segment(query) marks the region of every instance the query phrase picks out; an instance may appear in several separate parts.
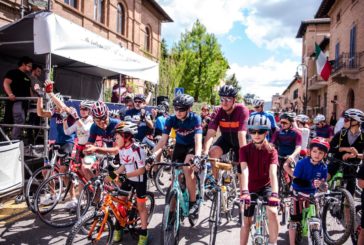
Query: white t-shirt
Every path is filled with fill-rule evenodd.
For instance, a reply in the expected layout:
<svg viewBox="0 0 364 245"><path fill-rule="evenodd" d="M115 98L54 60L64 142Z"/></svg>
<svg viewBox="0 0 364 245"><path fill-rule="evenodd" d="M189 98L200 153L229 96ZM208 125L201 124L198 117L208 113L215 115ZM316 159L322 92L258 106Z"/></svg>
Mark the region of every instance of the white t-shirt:
<svg viewBox="0 0 364 245"><path fill-rule="evenodd" d="M145 167L145 163L146 155L144 149L140 147L140 146L136 144L133 144L125 148L119 149L119 152L120 164L125 167L125 169L126 173L130 173L133 172L138 169ZM144 180L144 176L143 175L139 175L139 176L127 178L132 181L139 182L143 182Z"/></svg>
<svg viewBox="0 0 364 245"><path fill-rule="evenodd" d="M299 129L301 132L302 140L301 149L305 149L303 150L307 149L308 145L309 138L310 134L310 129L306 128L299 128Z"/></svg>
<svg viewBox="0 0 364 245"><path fill-rule="evenodd" d="M78 140L78 144L83 145L85 145L88 141L88 140L90 133L90 129L93 123L93 121L92 116L88 116L88 117L84 119L82 118L80 119L83 124L83 126L79 125L79 123L77 123L77 121L71 126L67 128L64 132L66 135L70 135L75 132L76 132Z"/></svg>

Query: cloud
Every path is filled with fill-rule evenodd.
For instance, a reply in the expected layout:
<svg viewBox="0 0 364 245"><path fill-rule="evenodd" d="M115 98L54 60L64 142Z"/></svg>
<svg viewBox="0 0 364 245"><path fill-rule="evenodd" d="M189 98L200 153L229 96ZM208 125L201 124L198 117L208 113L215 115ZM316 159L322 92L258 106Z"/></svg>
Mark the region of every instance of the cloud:
<svg viewBox="0 0 364 245"><path fill-rule="evenodd" d="M228 72L229 75L235 73L240 85L242 86L243 94L252 93L256 95L265 100L270 101L273 94L278 93L282 93L283 91L292 80L294 75L292 71L296 71L297 61L287 59L282 61L278 61L275 57L271 57L263 62L255 66L241 66L235 63L230 65L230 68Z"/></svg>
<svg viewBox="0 0 364 245"><path fill-rule="evenodd" d="M232 43L233 43L237 40L241 40L242 38L243 37L233 35L229 35L226 37L229 42Z"/></svg>

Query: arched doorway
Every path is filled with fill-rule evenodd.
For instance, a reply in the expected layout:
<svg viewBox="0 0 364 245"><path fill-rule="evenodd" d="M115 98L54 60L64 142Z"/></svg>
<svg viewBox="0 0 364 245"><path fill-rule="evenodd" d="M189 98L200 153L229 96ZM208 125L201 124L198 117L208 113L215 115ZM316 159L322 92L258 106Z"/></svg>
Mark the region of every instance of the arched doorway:
<svg viewBox="0 0 364 245"><path fill-rule="evenodd" d="M353 89L350 89L347 96L347 108L354 108L355 106L355 95Z"/></svg>

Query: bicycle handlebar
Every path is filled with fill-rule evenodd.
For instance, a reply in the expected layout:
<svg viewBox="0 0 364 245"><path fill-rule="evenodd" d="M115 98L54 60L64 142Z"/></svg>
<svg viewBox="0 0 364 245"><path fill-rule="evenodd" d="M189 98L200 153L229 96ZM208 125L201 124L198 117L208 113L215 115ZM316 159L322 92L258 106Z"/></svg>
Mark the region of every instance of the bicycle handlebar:
<svg viewBox="0 0 364 245"><path fill-rule="evenodd" d="M355 165L355 163L351 163L344 161L343 160L332 157L329 157L328 159L331 163L331 161L334 162L335 162L348 166L356 167L360 165L360 163L356 163Z"/></svg>

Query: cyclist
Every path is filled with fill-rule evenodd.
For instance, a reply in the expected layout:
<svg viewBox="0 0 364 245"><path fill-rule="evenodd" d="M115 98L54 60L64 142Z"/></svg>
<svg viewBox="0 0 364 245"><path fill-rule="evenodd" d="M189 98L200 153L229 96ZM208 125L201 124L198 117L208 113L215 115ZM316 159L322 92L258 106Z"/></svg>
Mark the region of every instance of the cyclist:
<svg viewBox="0 0 364 245"><path fill-rule="evenodd" d="M330 143L331 148L330 152L334 154L334 158L341 159L348 162L359 165L360 163L359 153L363 153L364 149L364 132L360 130L360 125L364 120L364 113L357 109L352 108L345 111L344 116L344 128L342 129L335 135ZM356 175L357 168L353 167L343 166L344 176L349 176L346 189L353 195L355 191L356 184L354 176ZM329 179L337 172L340 164L334 161L328 164Z"/></svg>
<svg viewBox="0 0 364 245"><path fill-rule="evenodd" d="M278 213L277 206L279 205L278 190L277 168L278 162L277 151L268 142L266 138L271 128L270 120L264 115L257 114L251 116L248 121L248 131L253 141L239 149L239 156L242 173L241 181L242 183L241 200L245 202L244 219L240 235L240 244L247 244L251 225L255 207L253 205L249 205L251 198L250 193L255 193L258 195L268 199L268 206L266 207L269 226L269 244L276 244L279 230L278 219Z"/></svg>
<svg viewBox="0 0 364 245"><path fill-rule="evenodd" d="M165 106L164 106L160 104L159 106L158 104L157 108L156 113L157 111L156 119L154 125L155 130L154 135L154 137L160 136L162 135L165 124L166 119L168 116L168 114L166 114L166 110Z"/></svg>
<svg viewBox="0 0 364 245"><path fill-rule="evenodd" d="M260 115L264 115L270 120L271 124L271 128L270 135L268 135L268 141L269 141L271 137L269 136L275 132L277 127L276 124L275 120L274 115L270 114L272 113L266 112L264 110L264 100L260 99L254 99L252 102L252 104L254 108L255 112L251 113L251 115L260 114Z"/></svg>
<svg viewBox="0 0 364 245"><path fill-rule="evenodd" d="M121 189L129 192L133 186L135 188L137 196L137 207L141 222L141 229L139 232L139 239L138 244L140 245L147 244L147 221L148 215L146 207L146 198L145 198L147 187L147 177L145 173L145 161L146 155L144 149L134 142L134 137L137 133L138 128L137 124L130 122L120 122L114 127L116 147L110 148L104 148L98 150L103 153L119 154L120 166L117 170L109 172L109 177L108 181L117 179L121 184ZM124 230L117 221L113 239L115 243L121 240Z"/></svg>
<svg viewBox="0 0 364 245"><path fill-rule="evenodd" d="M298 114L300 115L297 115L293 124L294 128L298 129L301 133L302 137L301 152L302 153L301 155L305 156L306 154L308 143L309 142L310 130L308 126L309 117L303 114Z"/></svg>
<svg viewBox="0 0 364 245"><path fill-rule="evenodd" d="M148 144L151 148L155 146L155 144L151 139L153 132L154 127L153 122L151 116L149 112L145 110L146 103L146 99L144 95L142 94L136 94L134 97L134 106L136 107L130 110L126 111L124 120L127 120L127 117L131 118L131 121L137 123L138 125L138 134L134 137L140 142Z"/></svg>
<svg viewBox="0 0 364 245"><path fill-rule="evenodd" d="M325 138L329 143L333 136L333 129L330 125L326 123L326 119L324 115L320 114L318 114L314 119L313 121L315 125L314 129L316 134L316 137L320 137Z"/></svg>
<svg viewBox="0 0 364 245"><path fill-rule="evenodd" d="M298 161L294 171L291 169L287 169L294 178L292 185L292 190L309 194L314 194L318 188L323 189L327 189L326 180L328 171L325 163L323 160L326 156L330 148L329 143L323 138L318 137L311 140L310 147L310 156ZM300 223L302 219L302 210L304 207L303 202L294 196L293 195L290 210L289 237L291 245L295 245L297 223Z"/></svg>
<svg viewBox="0 0 364 245"><path fill-rule="evenodd" d="M280 168L285 167L282 165L286 165L290 166L292 162L294 162L296 158L299 154L301 149L302 139L301 133L297 129L293 128L293 124L295 115L291 113L285 112L280 117L280 122L281 128L273 134L272 138L272 142L278 150L279 160L279 164ZM287 183L289 183L290 179L286 173L282 172L285 176Z"/></svg>
<svg viewBox="0 0 364 245"><path fill-rule="evenodd" d="M219 92L221 107L217 108L212 114L204 144L204 154L208 154L211 158L219 158L224 154L228 153L231 148L234 153L234 157L233 161L238 161L239 157L239 148L243 147L246 143L246 137L247 123L249 115L248 109L244 105L236 103L236 97L239 90L231 85L225 85L220 88ZM210 149L212 142L218 128L220 127L221 135ZM212 160L212 171L215 178L217 178L218 173L214 165L215 164ZM240 179L241 170L240 164L238 167L238 174ZM240 185L241 181L239 181Z"/></svg>
<svg viewBox="0 0 364 245"><path fill-rule="evenodd" d="M358 180L358 184L360 188L364 189L364 165L361 165L357 175ZM364 224L364 217L362 214L361 216L361 221L360 225L361 227L359 235L357 244L364 244L364 228L363 230ZM364 195L362 192L361 199L361 213L363 213L364 207ZM360 154L360 156L363 160L363 154Z"/></svg>
<svg viewBox="0 0 364 245"><path fill-rule="evenodd" d="M162 136L160 140L154 149L150 161L155 160L155 156L159 155L168 141L169 134L173 128L176 133L176 142L173 153L172 161L179 162L190 163L193 159L193 163L197 165L200 159L202 146L202 136L201 117L195 113L191 111L194 101L193 97L187 94L183 94L175 97L173 103L175 114L168 117L166 121ZM196 201L196 178L193 170L197 170L192 166L183 168L190 200L189 207L190 208L189 217L193 220L198 220L198 215L199 205Z"/></svg>
<svg viewBox="0 0 364 245"><path fill-rule="evenodd" d="M201 109L202 129L203 127L203 138L205 138L208 130L208 126L210 121L211 121L210 108L210 106L206 104L204 104Z"/></svg>

